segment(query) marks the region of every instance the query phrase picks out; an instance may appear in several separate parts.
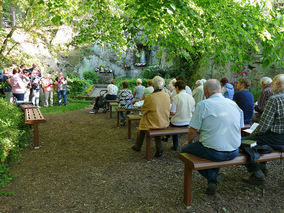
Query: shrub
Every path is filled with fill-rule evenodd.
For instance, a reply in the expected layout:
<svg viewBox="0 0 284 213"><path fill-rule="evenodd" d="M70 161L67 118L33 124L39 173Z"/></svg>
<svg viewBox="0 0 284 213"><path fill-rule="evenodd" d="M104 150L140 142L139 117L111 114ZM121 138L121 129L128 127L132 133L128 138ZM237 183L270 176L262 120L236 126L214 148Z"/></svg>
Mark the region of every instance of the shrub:
<svg viewBox="0 0 284 213"><path fill-rule="evenodd" d="M122 88L121 82L125 80L128 82L128 89L129 89L133 92L136 85L136 82L137 78L133 79L127 78L120 78L122 79L118 78L120 79L114 79L116 80L116 84L118 87L120 91ZM142 81L142 85L146 87L147 87L147 81L150 79L144 79L143 77Z"/></svg>
<svg viewBox="0 0 284 213"><path fill-rule="evenodd" d="M24 115L22 111L16 106L7 102L6 100L0 98L0 116L1 114L0 121L0 158L0 186L6 185L4 184L11 179L7 175L8 172L7 165L17 160L20 156L20 150L27 145L27 143L31 141L31 134L29 126L24 124Z"/></svg>
<svg viewBox="0 0 284 213"><path fill-rule="evenodd" d="M83 75L84 79L90 81L91 84L94 84L98 82L98 74L94 71L85 71L87 72L83 72Z"/></svg>
<svg viewBox="0 0 284 213"><path fill-rule="evenodd" d="M85 80L82 80L75 76L71 74L68 74L68 78L67 76L69 94L73 95L74 96L78 95L82 95L89 86L91 85L89 81Z"/></svg>

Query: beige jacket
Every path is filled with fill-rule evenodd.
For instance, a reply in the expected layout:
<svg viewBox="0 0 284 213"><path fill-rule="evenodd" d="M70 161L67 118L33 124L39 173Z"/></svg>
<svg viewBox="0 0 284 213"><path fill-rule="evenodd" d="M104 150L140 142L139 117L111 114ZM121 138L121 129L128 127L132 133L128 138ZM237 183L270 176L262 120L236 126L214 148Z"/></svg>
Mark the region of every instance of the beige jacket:
<svg viewBox="0 0 284 213"><path fill-rule="evenodd" d="M143 115L140 121L138 129L140 130L157 129L167 128L169 126L170 104L170 96L166 93L163 91L159 91L161 92L155 92L149 95L145 98L144 103L142 107L142 111Z"/></svg>

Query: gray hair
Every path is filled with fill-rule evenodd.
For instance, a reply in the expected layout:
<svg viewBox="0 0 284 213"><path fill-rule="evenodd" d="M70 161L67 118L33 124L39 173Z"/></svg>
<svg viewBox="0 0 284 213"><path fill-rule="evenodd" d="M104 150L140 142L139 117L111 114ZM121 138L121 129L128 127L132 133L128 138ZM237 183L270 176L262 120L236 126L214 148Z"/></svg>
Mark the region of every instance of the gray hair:
<svg viewBox="0 0 284 213"><path fill-rule="evenodd" d="M216 79L210 79L204 83L204 89L206 89L210 94L213 93L217 93L221 92L221 87L220 82Z"/></svg>
<svg viewBox="0 0 284 213"><path fill-rule="evenodd" d="M155 76L152 81L153 82L153 86L155 90L159 89L163 89L165 82L163 78L159 76Z"/></svg>
<svg viewBox="0 0 284 213"><path fill-rule="evenodd" d="M284 88L284 74L279 74L275 76L273 80L277 81L274 83L279 84L277 83L281 82L281 86L280 90L283 90Z"/></svg>
<svg viewBox="0 0 284 213"><path fill-rule="evenodd" d="M136 83L141 84L142 84L142 81L139 77L136 81Z"/></svg>
<svg viewBox="0 0 284 213"><path fill-rule="evenodd" d="M271 84L272 80L271 78L267 77L262 77L260 80L260 84L268 85Z"/></svg>

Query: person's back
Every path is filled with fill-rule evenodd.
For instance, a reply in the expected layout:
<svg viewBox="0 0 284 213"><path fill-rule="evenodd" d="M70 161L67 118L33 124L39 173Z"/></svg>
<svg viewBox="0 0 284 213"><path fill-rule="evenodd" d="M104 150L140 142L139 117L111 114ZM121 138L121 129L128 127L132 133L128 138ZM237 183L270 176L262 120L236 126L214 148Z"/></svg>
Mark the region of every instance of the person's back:
<svg viewBox="0 0 284 213"><path fill-rule="evenodd" d="M232 84L228 83L226 83L224 87L226 88L226 90L224 94L225 99L226 98L230 98L228 99L233 100L234 92L234 88Z"/></svg>
<svg viewBox="0 0 284 213"><path fill-rule="evenodd" d="M189 124L190 120L191 120L192 114L194 110L195 104L195 102L192 96L185 92L187 91L183 90L173 98L173 102L176 106L176 111L172 118L171 119L171 123L182 123L184 122Z"/></svg>
<svg viewBox="0 0 284 213"><path fill-rule="evenodd" d="M151 94L146 97L143 105L142 108L143 115L139 124L139 129L154 129L165 128L169 126L170 103L170 98L168 94L162 91L158 91L160 92L155 92Z"/></svg>
<svg viewBox="0 0 284 213"><path fill-rule="evenodd" d="M223 97L221 93L210 96L212 97L203 101L199 103L199 108L194 112L202 114L203 120L202 125L200 129L200 142L205 146L212 149L220 151L232 151L237 149L240 145L241 140L241 136L240 132L241 126L240 120L242 120L240 111L237 105L232 101Z"/></svg>
<svg viewBox="0 0 284 213"><path fill-rule="evenodd" d="M145 87L141 85L137 85L139 86L136 86L134 90L135 94L135 101L139 101L143 96L143 94Z"/></svg>
<svg viewBox="0 0 284 213"><path fill-rule="evenodd" d="M237 91L239 92L235 93L233 100L234 98L234 100L243 111L244 115L244 123L247 124L251 123L252 121L254 110L254 98L252 94L247 90L243 90L241 91Z"/></svg>

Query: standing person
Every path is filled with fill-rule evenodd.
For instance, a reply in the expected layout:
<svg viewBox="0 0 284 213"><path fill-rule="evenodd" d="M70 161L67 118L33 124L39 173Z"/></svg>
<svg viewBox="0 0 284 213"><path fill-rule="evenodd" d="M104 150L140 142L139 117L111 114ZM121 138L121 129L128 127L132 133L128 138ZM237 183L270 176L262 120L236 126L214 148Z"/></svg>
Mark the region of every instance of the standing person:
<svg viewBox="0 0 284 213"><path fill-rule="evenodd" d="M234 93L234 89L233 85L229 83L228 79L225 77L221 79L220 82L222 86L222 94L223 94L225 98L230 98L228 99L233 100Z"/></svg>
<svg viewBox="0 0 284 213"><path fill-rule="evenodd" d="M32 73L31 77L32 93L32 101L33 105L37 106L38 108L39 106L40 90L40 84L41 78L40 78L38 73L37 70L34 70Z"/></svg>
<svg viewBox="0 0 284 213"><path fill-rule="evenodd" d="M172 106L170 112L172 116L170 125L173 126L181 127L185 127L189 126L190 121L194 110L195 105L195 101L192 96L192 95L187 94L185 89L186 85L184 81L180 80L178 80L175 84L175 90L176 88L177 95L173 97ZM172 149L177 151L178 145L178 135L173 135L173 145Z"/></svg>
<svg viewBox="0 0 284 213"><path fill-rule="evenodd" d="M142 81L139 77L136 81L136 85L137 85L134 89L133 95L134 99L134 103L140 101L141 97L142 98L145 87L142 85Z"/></svg>
<svg viewBox="0 0 284 213"><path fill-rule="evenodd" d="M190 153L199 157L213 161L225 161L230 160L238 156L239 151L239 147L241 143L241 133L240 129L244 126L242 110L231 100L223 97L221 93L221 86L218 80L214 79L209 79L204 85L204 92L206 99L198 103L191 119L187 143L185 143L181 151L183 153ZM219 168L212 169L198 170L199 173L206 178L208 182L208 186L205 193L211 195L215 195L216 191L217 185L224 178L222 174L219 174ZM199 133L199 142L193 142L193 140L197 135Z"/></svg>
<svg viewBox="0 0 284 213"><path fill-rule="evenodd" d="M67 80L63 76L62 72L58 72L58 78L57 76L54 82L54 83L56 86L56 90L58 97L58 104L59 106L62 105L62 97L64 101L64 106L68 105L67 104Z"/></svg>
<svg viewBox="0 0 284 213"><path fill-rule="evenodd" d="M159 76L155 76L152 81L154 88L154 92L146 97L142 106L142 111L143 115L139 123L137 136L136 143L131 147L135 151L140 151L143 144L144 138L145 138L146 130L153 129L157 129L166 128L169 126L170 104L170 96L163 91L164 85L165 84L164 79ZM161 136L155 136L156 150L155 157L161 157L163 152L161 141Z"/></svg>
<svg viewBox="0 0 284 213"><path fill-rule="evenodd" d="M242 110L244 114L244 122L245 124L249 124L252 122L254 110L254 98L252 94L248 91L248 86L249 88L250 83L249 79L245 78L241 78L238 80L237 87L238 92L234 94L234 95L233 99Z"/></svg>
<svg viewBox="0 0 284 213"><path fill-rule="evenodd" d="M44 107L48 107L49 106L48 99L50 99L50 106L53 106L53 82L51 78L51 75L49 74L47 74L43 80L42 78L42 84L44 88L44 94L45 100Z"/></svg>
<svg viewBox="0 0 284 213"><path fill-rule="evenodd" d="M29 72L26 68L25 70L24 68L23 73L22 79L25 85L24 101L27 102L29 102L30 92L31 86L32 88L31 84L31 80L29 74Z"/></svg>
<svg viewBox="0 0 284 213"><path fill-rule="evenodd" d="M17 101L24 101L24 94L26 85L24 83L20 76L20 69L18 68L14 68L13 71L13 75L10 80L12 89L13 96L15 97Z"/></svg>
<svg viewBox="0 0 284 213"><path fill-rule="evenodd" d="M130 108L134 105L132 105L133 97L132 93L128 88L128 82L126 81L122 81L122 89L119 94L118 97L119 104L118 107L121 108L128 109L126 108ZM121 118L121 123L123 127L126 123L126 119L125 116L123 112L119 112L122 119ZM127 111L126 114L129 114L129 111Z"/></svg>
<svg viewBox="0 0 284 213"><path fill-rule="evenodd" d="M258 122L259 122L262 113L263 113L266 103L268 100L273 94L271 90L271 87L272 79L268 77L263 77L262 79L261 77L260 83L262 90L262 92L261 92L256 105L254 108L256 112L254 120Z"/></svg>
<svg viewBox="0 0 284 213"><path fill-rule="evenodd" d="M266 104L263 112L260 119L259 125L247 139L256 140L258 145L268 145L276 149L275 145L276 146L284 146L284 74L279 74L273 78L271 85L271 90L275 95L271 96L268 100ZM250 177L246 181L251 184L257 185L261 185L265 183L265 175L267 175L268 171L267 163L265 162L260 164L256 163L251 163L246 165L247 169L251 173Z"/></svg>
<svg viewBox="0 0 284 213"><path fill-rule="evenodd" d="M3 72L2 83L3 81L3 91L5 95L5 98L8 102L13 103L13 99L12 90L11 84L9 76L9 73L7 69L4 69Z"/></svg>

